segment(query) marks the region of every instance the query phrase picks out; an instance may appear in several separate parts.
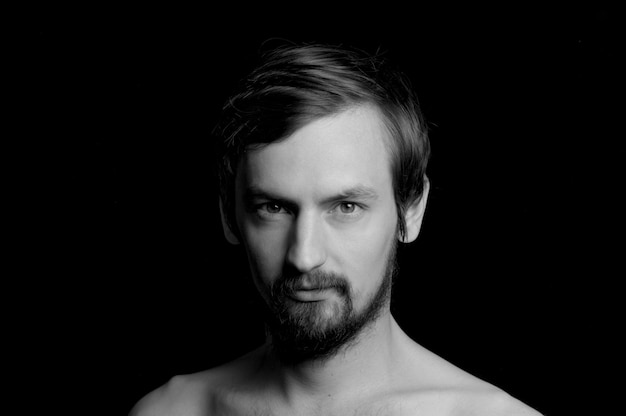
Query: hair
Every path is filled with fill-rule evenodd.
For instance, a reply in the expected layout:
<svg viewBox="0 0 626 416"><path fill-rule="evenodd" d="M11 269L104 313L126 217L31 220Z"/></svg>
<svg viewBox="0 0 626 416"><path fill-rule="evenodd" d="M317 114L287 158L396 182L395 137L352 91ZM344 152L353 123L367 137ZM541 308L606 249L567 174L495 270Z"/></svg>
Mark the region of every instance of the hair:
<svg viewBox="0 0 626 416"><path fill-rule="evenodd" d="M390 136L387 145L390 155L392 176L398 219L398 232L403 239L406 231L404 216L407 207L422 196L427 179L426 170L430 149L427 130L417 97L407 76L391 66L382 54L370 54L351 48L330 45L310 44L294 45L290 44L262 53L260 62L224 105L221 119L213 131L217 141L217 171L225 219L232 231L238 235L235 217L235 178L239 161L246 150L257 148L285 139L309 122L361 105L371 105L379 111Z"/></svg>

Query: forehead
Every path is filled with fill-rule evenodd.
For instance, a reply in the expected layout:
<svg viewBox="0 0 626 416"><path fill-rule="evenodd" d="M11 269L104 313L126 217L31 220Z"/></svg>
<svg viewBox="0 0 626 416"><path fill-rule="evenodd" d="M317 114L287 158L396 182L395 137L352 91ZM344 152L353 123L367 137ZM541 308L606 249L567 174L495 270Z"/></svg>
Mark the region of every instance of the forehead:
<svg viewBox="0 0 626 416"><path fill-rule="evenodd" d="M242 161L238 174L238 186L252 187L287 196L315 196L324 197L328 193L337 192L344 188L359 186L366 186L375 189L379 192L391 191L391 175L390 162L387 148L388 134L378 110L368 106L351 108L335 115L319 119L307 124L285 139L251 151L247 152Z"/></svg>

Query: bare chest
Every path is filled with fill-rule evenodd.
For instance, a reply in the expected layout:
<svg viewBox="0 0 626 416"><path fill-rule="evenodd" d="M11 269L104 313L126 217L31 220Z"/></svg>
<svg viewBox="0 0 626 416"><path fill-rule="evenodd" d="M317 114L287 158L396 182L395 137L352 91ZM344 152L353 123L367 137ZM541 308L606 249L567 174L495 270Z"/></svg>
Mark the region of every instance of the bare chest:
<svg viewBox="0 0 626 416"><path fill-rule="evenodd" d="M374 398L365 396L348 402L334 401L322 401L299 406L290 406L268 398L222 398L214 402L212 411L207 414L213 416L345 416L413 416L417 415L430 416L447 416L456 415L454 403L445 398L428 395L421 397L404 397L400 396L390 397L378 397Z"/></svg>

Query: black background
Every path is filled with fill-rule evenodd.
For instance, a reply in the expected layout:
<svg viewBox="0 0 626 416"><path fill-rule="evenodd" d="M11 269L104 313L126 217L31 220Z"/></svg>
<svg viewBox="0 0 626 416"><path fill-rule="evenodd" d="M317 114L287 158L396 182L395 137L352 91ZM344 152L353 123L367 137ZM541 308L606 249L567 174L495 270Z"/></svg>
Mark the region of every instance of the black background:
<svg viewBox="0 0 626 416"><path fill-rule="evenodd" d="M574 6L562 9L501 7L401 8L386 4L370 11L238 6L202 10L161 8L141 9L39 10L28 26L29 47L24 50L27 100L36 115L26 128L42 140L35 145L46 169L36 176L41 237L36 244L45 254L33 261L47 270L38 278L27 278L38 326L33 335L36 355L54 366L47 377L61 377L68 394L56 399L66 403L76 394L92 406L90 413L126 414L135 401L176 374L199 371L235 357L257 345L264 338L243 256L224 241L218 216L208 133L235 82L247 72L261 43L273 38L350 44L371 51L382 50L411 76L429 124L433 155L429 168L432 190L420 239L401 252L401 276L395 291L393 309L398 322L417 342L471 373L493 383L546 414L570 414L602 379L594 371L611 365L613 301L609 261L621 243L607 243L615 234L611 207L621 187L614 187L617 133L608 126L618 111L613 105L617 57L624 51L616 36L622 20L611 8Z"/></svg>

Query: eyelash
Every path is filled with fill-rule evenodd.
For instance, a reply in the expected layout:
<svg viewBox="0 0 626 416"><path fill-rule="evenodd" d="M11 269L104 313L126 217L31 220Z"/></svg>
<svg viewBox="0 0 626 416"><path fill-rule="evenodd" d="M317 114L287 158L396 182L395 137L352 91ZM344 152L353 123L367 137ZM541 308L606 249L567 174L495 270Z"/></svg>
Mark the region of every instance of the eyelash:
<svg viewBox="0 0 626 416"><path fill-rule="evenodd" d="M273 206L278 207L278 211L283 210L283 209L286 210L281 204L273 202L267 202L262 204L257 208L264 208L266 212L267 212L270 214L276 214L279 212L269 212L268 207Z"/></svg>
<svg viewBox="0 0 626 416"><path fill-rule="evenodd" d="M362 208L361 206L355 203L351 202L343 201L345 202L340 202L334 209L340 208L340 211L342 206L347 206L349 205L353 207L353 211L351 212L342 212L342 214L350 215Z"/></svg>

